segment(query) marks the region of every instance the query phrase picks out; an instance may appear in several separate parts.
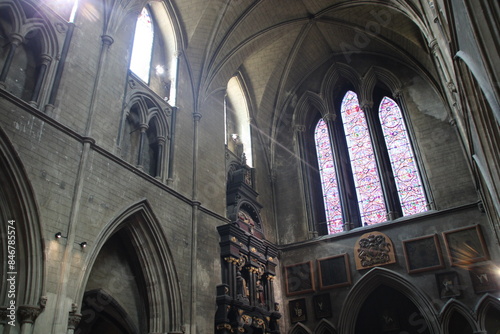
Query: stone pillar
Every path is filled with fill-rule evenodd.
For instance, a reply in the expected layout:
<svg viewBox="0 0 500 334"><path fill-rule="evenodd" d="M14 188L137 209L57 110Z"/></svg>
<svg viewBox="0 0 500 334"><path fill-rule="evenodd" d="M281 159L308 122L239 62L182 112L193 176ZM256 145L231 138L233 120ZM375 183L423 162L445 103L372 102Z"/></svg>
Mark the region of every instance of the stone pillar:
<svg viewBox="0 0 500 334"><path fill-rule="evenodd" d="M148 124L140 124L140 133L139 144L137 162L137 167L142 170L143 168L143 159L144 143L146 138L146 132L148 128Z"/></svg>
<svg viewBox="0 0 500 334"><path fill-rule="evenodd" d="M15 54L17 48L23 41L24 40L22 36L14 33L10 37L11 40L10 47L7 57L3 66L2 71L0 74L0 86L4 86L2 87L5 88L5 80L9 71L11 64Z"/></svg>
<svg viewBox="0 0 500 334"><path fill-rule="evenodd" d="M33 325L36 319L41 312L41 309L37 306L23 305L18 308L19 321L21 324L21 329L20 333L23 334L32 334L33 332Z"/></svg>
<svg viewBox="0 0 500 334"><path fill-rule="evenodd" d="M41 56L42 60L41 64L40 65L40 69L37 79L36 77L36 82L31 99L30 104L36 107L38 106L38 100L43 82L44 81L47 69L52 59L49 55L45 54Z"/></svg>
<svg viewBox="0 0 500 334"><path fill-rule="evenodd" d="M165 144L166 140L164 136L159 136L157 139L158 151L156 165L156 173L155 177L160 179L163 174L163 164L164 156Z"/></svg>

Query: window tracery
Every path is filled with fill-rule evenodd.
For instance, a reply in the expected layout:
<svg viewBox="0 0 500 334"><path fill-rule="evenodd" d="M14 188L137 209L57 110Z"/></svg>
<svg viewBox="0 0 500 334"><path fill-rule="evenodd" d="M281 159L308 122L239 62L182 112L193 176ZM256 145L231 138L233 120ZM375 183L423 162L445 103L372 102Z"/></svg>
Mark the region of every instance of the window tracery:
<svg viewBox="0 0 500 334"><path fill-rule="evenodd" d="M317 121L314 134L314 139L321 182L328 233L331 234L343 231L348 222L355 226L375 224L401 216L416 214L427 210L427 200L401 109L395 101L387 96L383 96L377 109L372 111L369 106L362 110L356 92L348 90L342 100L339 120L326 122L323 117ZM342 202L341 197L354 197L358 207L353 210L345 206L348 201ZM350 180L339 181L337 174L340 169ZM334 132L336 138L332 138L330 130ZM339 140L339 136L345 137L345 141ZM359 225L351 223L360 221Z"/></svg>

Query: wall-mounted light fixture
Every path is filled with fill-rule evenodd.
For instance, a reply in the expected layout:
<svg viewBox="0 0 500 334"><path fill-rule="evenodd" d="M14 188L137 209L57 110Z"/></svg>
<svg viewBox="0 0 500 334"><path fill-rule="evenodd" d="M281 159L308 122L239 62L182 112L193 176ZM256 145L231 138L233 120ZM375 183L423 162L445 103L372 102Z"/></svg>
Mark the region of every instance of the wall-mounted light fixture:
<svg viewBox="0 0 500 334"><path fill-rule="evenodd" d="M56 239L65 238L67 239L67 236L63 236L61 232L57 232L55 235L55 237ZM87 246L87 242L74 242L78 244L79 244L81 248L86 248Z"/></svg>
<svg viewBox="0 0 500 334"><path fill-rule="evenodd" d="M58 239L63 238L67 238L66 236L62 236L62 233L61 232L57 232L55 235L55 238Z"/></svg>

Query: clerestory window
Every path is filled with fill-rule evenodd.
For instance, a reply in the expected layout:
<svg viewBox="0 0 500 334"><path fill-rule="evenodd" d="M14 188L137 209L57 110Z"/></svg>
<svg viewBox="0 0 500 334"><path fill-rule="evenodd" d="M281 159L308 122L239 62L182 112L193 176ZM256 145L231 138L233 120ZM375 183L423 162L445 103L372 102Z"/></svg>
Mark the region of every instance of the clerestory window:
<svg viewBox="0 0 500 334"><path fill-rule="evenodd" d="M130 70L137 75L140 79L146 83L149 83L150 72L154 35L154 31L151 16L147 8L144 6L137 20L133 44L132 53L130 64Z"/></svg>
<svg viewBox="0 0 500 334"><path fill-rule="evenodd" d="M377 101L376 107L363 110L359 104L357 94L352 91L347 91L342 101L340 115L334 120L325 121L322 117L317 123L314 134L319 171L321 181L328 234L337 233L352 227L371 225L399 217L419 213L427 210L427 200L404 119L400 108L394 100L387 96L381 96ZM340 179L338 175L345 176Z"/></svg>

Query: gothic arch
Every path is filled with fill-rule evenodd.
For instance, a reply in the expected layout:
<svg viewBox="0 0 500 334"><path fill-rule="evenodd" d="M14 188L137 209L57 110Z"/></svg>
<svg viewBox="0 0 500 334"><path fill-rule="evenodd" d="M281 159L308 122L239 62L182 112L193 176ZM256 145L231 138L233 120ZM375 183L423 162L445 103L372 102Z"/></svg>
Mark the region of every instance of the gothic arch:
<svg viewBox="0 0 500 334"><path fill-rule="evenodd" d="M312 334L312 332L305 326L301 323L300 322L298 323L290 329L289 334Z"/></svg>
<svg viewBox="0 0 500 334"><path fill-rule="evenodd" d="M474 332L478 331L479 329L477 325L476 318L475 316L467 306L461 302L453 298L444 305L440 313L439 317L441 320L442 325L443 333L448 333L452 334L449 328L451 322L454 315L458 315L463 317L472 328Z"/></svg>
<svg viewBox="0 0 500 334"><path fill-rule="evenodd" d="M325 319L322 319L318 324L315 329L314 332L316 334L337 334L337 331L335 327L332 323Z"/></svg>
<svg viewBox="0 0 500 334"><path fill-rule="evenodd" d="M45 254L38 208L36 202L34 193L23 165L4 131L0 128L0 214L2 221L0 228L0 235L8 236L8 220L16 220L12 225L15 229L15 236L16 258L23 261L16 261L16 269L18 273L16 278L17 298L17 305L37 306L45 289ZM7 305L7 285L3 283L0 292L0 301L1 305ZM7 261L7 242L3 242L0 251L2 260L2 268L7 268L3 261ZM8 270L1 270L1 276L2 282L6 282Z"/></svg>
<svg viewBox="0 0 500 334"><path fill-rule="evenodd" d="M477 322L482 331L486 331L488 315L488 311L495 311L500 313L500 300L492 294L485 294L478 302L475 308L474 312L477 317Z"/></svg>
<svg viewBox="0 0 500 334"><path fill-rule="evenodd" d="M361 82L362 84L361 78L357 72L351 67L345 64L339 63L334 63L328 70L324 77L324 81L322 83L321 95L325 97L327 109L335 111L337 110L336 106L339 105L338 101L341 101L345 93L345 87L350 85L355 92L360 92L362 87Z"/></svg>
<svg viewBox="0 0 500 334"><path fill-rule="evenodd" d="M390 90L393 96L398 96L402 88L402 84L398 78L394 74L387 70L379 67L371 67L366 73L363 77L362 82L362 88L361 90L360 101L372 102L373 91L378 82L385 84Z"/></svg>
<svg viewBox="0 0 500 334"><path fill-rule="evenodd" d="M183 323L182 304L179 282L174 264L174 260L169 248L164 231L146 199L131 205L120 213L109 223L103 229L99 234L93 247L89 249L90 254L79 279L79 290L77 296L77 305L81 304L89 276L94 263L101 249L107 240L118 231L125 230L130 238L131 245L136 254L143 274L147 289L147 305L149 309L148 329L150 333L179 331Z"/></svg>
<svg viewBox="0 0 500 334"><path fill-rule="evenodd" d="M424 319L427 327L431 334L440 334L441 330L438 318L434 311L434 306L423 292L404 278L404 276L390 270L380 267L376 267L367 272L351 289L345 300L340 314L338 331L341 333L354 333L357 318L362 306L369 295L377 288L382 285L389 287L401 293L409 299L417 308Z"/></svg>
<svg viewBox="0 0 500 334"><path fill-rule="evenodd" d="M328 114L328 110L323 99L320 95L310 91L306 91L300 98L295 109L294 118L294 126L304 126L309 118L311 113L314 109L321 113L323 117L327 112Z"/></svg>

